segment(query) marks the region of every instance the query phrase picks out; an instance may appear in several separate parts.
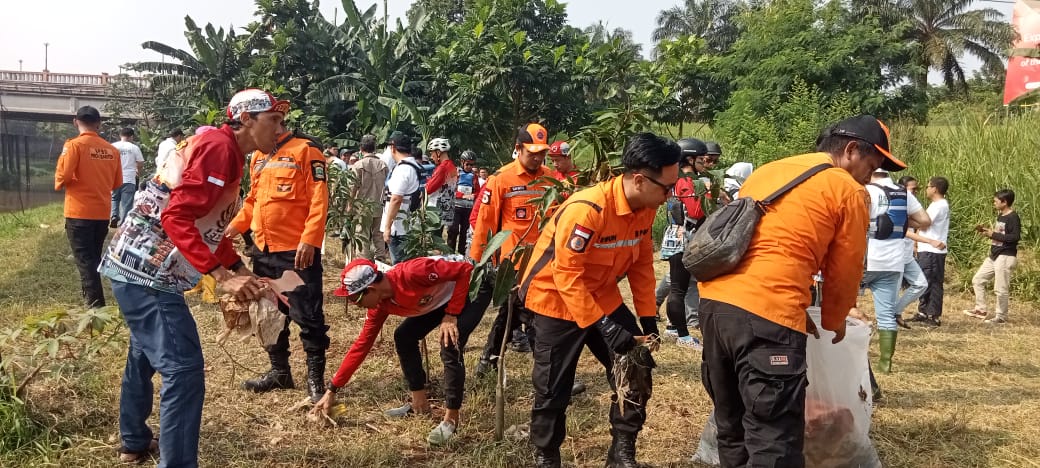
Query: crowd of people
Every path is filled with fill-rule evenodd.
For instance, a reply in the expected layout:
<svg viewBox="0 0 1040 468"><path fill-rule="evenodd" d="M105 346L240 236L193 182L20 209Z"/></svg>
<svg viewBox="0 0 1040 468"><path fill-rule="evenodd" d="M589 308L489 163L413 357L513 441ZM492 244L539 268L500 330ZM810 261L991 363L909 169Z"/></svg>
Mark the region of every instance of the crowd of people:
<svg viewBox="0 0 1040 468"><path fill-rule="evenodd" d="M701 381L715 407L722 466L804 466L806 342L819 328L832 331L839 342L862 289L872 290L880 349L876 370L890 373L898 329L941 324L950 209L946 199L951 184L939 175L926 182L927 210L916 197L917 180L890 176L908 166L891 153L889 128L869 114L851 117L822 130L814 151L757 167L738 161L717 177L721 145L688 137L676 141L647 132L633 135L621 151L621 174L575 192L545 214L534 203L556 179L574 182L579 172L567 141L550 142L548 128L533 122L518 129L512 161L496 170L478 167L474 151L460 152L457 167L450 140L432 137L423 147L405 133L393 132L380 144L374 135L361 136L357 150L328 147L284 126L290 104L261 89L245 89L230 99L224 126L201 128L188 138L178 129L159 145L155 174L141 174L143 157L128 128L113 146L98 135L101 114L86 105L73 118L80 135L66 142L58 161L54 189L65 191L66 229L89 308L106 305L100 276L106 276L131 334L120 398L120 459L132 463L159 454L161 467L196 467L205 384L199 332L183 294L207 275L227 294L242 302L259 300L285 273L294 272L302 284L276 295L286 322L275 344L267 347L270 371L242 383L243 390L258 392L296 388L289 363L289 322L297 323L307 368L306 390L316 415L329 410L364 360L389 315L404 317L392 335L402 372L411 394L408 404L384 412L395 418L431 412L419 341L435 330L444 369L445 416L426 438L431 445L443 445L457 435L466 381L463 349L493 301L495 275L487 275L470 299L473 266L489 254L494 265L515 269L516 284L493 320L473 373L480 377L495 372L502 350L533 353L530 436L536 467L561 467L568 404L587 387L575 379L578 359L586 346L601 364L611 388L609 467L636 467L636 440L646 420L652 382L617 389L614 373L619 357L639 355L649 369L660 343L658 309L666 303L666 333L683 349L702 351ZM362 329L330 380L325 375L330 325L325 316L322 256L329 205L329 168L355 173L351 196L380 208L354 229L371 239L343 268L334 295L368 310ZM699 282L682 263L686 245L717 207L743 197L772 201L760 204L763 215L745 254L732 271ZM1021 229L1011 189L995 193L996 223L975 230L992 242L990 253L974 278L976 306L966 313L994 325L1008 322L1008 290ZM409 213L424 204L439 214L449 250L412 258L404 249ZM152 376L161 374L160 437L146 423L153 409ZM669 224L658 252L651 233L660 206L667 205ZM821 323L807 317L814 277L820 278ZM989 315L984 286L992 279L998 300L994 315ZM487 253L489 239L496 233L509 233L496 251ZM653 264L657 256L668 264L668 274L658 279ZM633 297L627 305L618 283L626 277ZM914 317L903 321L902 311L915 301L920 303ZM250 249L240 254L231 241L241 236ZM527 261L510 261L521 248L531 250ZM110 227L117 228L105 252L104 243Z"/></svg>

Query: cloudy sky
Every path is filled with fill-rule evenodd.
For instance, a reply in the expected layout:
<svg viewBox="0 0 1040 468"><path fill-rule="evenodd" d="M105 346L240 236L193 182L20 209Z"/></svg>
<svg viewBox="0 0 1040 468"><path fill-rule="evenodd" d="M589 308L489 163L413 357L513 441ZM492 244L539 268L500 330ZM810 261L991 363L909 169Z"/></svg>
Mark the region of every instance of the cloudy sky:
<svg viewBox="0 0 1040 468"><path fill-rule="evenodd" d="M161 59L158 54L143 50L139 45L145 41L157 41L179 48L188 49L184 34L184 15L190 15L199 24L212 23L216 26L243 26L252 20L255 6L252 0L14 0L1 0L4 24L0 31L0 70L19 70L19 59L24 70L40 70L44 68L45 43L49 43L49 69L53 72L99 74L103 72L117 73L122 63ZM572 0L568 2L569 22L581 28L602 20L610 28L621 27L632 31L636 40L644 45L644 53L652 47L651 36L656 15L662 10L678 4L680 0ZM390 17L402 17L411 4L412 0L387 0ZM322 12L331 19L342 6L339 0L325 0L321 5ZM979 3L998 9L1010 17L1011 5L1003 3ZM371 5L370 0L358 0L358 5Z"/></svg>

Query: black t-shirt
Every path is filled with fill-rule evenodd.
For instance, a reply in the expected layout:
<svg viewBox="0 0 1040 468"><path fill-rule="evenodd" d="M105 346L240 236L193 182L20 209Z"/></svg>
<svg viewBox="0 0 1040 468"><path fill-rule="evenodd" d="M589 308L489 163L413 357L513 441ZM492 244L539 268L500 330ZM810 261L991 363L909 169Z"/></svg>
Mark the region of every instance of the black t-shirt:
<svg viewBox="0 0 1040 468"><path fill-rule="evenodd" d="M1013 211L1005 215L999 215L994 226L991 241L991 247L990 258L994 260L1000 255L1017 256L1017 248L1021 235L1021 222L1017 212Z"/></svg>

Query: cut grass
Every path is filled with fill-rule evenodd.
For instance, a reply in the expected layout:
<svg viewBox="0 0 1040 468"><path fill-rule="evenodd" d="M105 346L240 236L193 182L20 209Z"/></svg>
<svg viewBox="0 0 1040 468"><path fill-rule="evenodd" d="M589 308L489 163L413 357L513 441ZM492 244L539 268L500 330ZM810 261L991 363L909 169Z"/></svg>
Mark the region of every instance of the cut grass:
<svg viewBox="0 0 1040 468"><path fill-rule="evenodd" d="M992 328L959 313L971 303L962 295L947 296L943 327L935 330L917 329L900 333L893 374L878 376L886 397L875 411L871 436L886 467L1033 467L1040 454L1040 392L1040 319L1029 305L1012 301L1011 325ZM318 428L305 421L304 413L286 411L305 396L303 389L256 395L239 390L238 384L251 373L236 366L214 341L222 323L214 305L196 305L195 312L206 356L207 386L200 452L202 466L240 467L427 466L479 467L526 466L533 460L526 441L493 442L494 382L469 379L458 440L445 448L430 448L425 442L426 433L436 424L435 417L389 421L380 413L403 402L407 393L392 344L392 331L400 319L389 319L383 337L341 396L349 409L347 422L336 428ZM53 466L108 467L115 464L119 384L125 356L110 353L79 372L41 378L29 386L28 399L36 416L70 441L67 448L15 458L0 453L0 466ZM59 210L52 206L28 212L16 228L0 225L0 254L6 265L0 272L0 322L7 325L51 307L78 303L78 276L68 256ZM698 466L690 462L711 405L700 383L699 354L666 343L656 357L658 365L647 425L639 439L640 459L656 466ZM597 360L583 355L577 375L590 389L575 399L568 413L568 436L563 447L565 459L575 466L602 466L610 440L608 422L609 390ZM343 302L331 295L342 261L326 260L326 316L330 327L329 376L360 331L364 315L356 307L345 313ZM528 423L531 401L530 354L508 354L507 425ZM236 361L255 370L267 370L266 355L252 342L230 342L226 348ZM466 368L472 371L495 311L491 309L468 343ZM293 327L291 363L297 384L305 382L304 354ZM431 379L440 383L442 372L436 351L431 357ZM871 311L868 299L861 299L863 309ZM441 398L436 384L432 396ZM658 263L659 274L667 267Z"/></svg>

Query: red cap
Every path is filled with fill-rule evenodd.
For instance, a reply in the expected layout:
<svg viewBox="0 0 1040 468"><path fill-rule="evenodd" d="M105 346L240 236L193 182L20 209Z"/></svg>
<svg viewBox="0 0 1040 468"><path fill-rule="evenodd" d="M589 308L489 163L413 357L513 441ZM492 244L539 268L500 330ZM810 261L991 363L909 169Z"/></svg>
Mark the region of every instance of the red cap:
<svg viewBox="0 0 1040 468"><path fill-rule="evenodd" d="M264 112L273 111L285 114L289 111L290 106L288 101L284 100L278 100L270 93L260 89L250 88L238 92L231 99L226 110L227 117L232 120L238 120L243 113L256 112Z"/></svg>
<svg viewBox="0 0 1040 468"><path fill-rule="evenodd" d="M570 148L568 143L564 141L555 141L550 145L548 155L553 156L569 156Z"/></svg>

